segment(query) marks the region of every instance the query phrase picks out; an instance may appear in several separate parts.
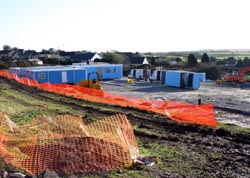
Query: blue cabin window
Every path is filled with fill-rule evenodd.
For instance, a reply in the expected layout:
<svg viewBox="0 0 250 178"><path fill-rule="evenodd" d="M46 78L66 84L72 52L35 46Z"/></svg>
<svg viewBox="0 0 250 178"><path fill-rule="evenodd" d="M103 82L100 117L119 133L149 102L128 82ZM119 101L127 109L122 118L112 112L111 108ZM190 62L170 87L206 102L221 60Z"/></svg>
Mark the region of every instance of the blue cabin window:
<svg viewBox="0 0 250 178"><path fill-rule="evenodd" d="M38 73L38 79L45 79L45 73Z"/></svg>
<svg viewBox="0 0 250 178"><path fill-rule="evenodd" d="M114 68L114 73L118 73L118 68Z"/></svg>
<svg viewBox="0 0 250 178"><path fill-rule="evenodd" d="M111 71L109 68L107 69L105 69L105 73L110 73Z"/></svg>

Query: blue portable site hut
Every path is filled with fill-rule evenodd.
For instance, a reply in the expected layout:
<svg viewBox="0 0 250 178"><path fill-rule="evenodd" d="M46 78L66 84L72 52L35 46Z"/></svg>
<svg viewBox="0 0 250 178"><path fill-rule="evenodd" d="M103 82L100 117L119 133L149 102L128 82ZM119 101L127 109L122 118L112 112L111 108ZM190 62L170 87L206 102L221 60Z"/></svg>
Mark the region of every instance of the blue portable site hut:
<svg viewBox="0 0 250 178"><path fill-rule="evenodd" d="M206 79L203 78L206 78L205 73L199 73L191 72L187 72L186 75L186 86L189 88L198 89L200 86L200 82L202 82Z"/></svg>
<svg viewBox="0 0 250 178"><path fill-rule="evenodd" d="M73 66L79 66L77 67L86 69L87 77L87 79L93 79L106 80L113 79L122 78L123 74L123 65L121 64L117 64L99 63L94 63L90 64L82 63L73 63Z"/></svg>
<svg viewBox="0 0 250 178"><path fill-rule="evenodd" d="M59 83L77 83L81 81L81 80L96 79L103 80L107 79L111 79L122 78L123 68L122 64L116 64L98 63L87 65L88 64L78 63L74 63L76 64L65 66L39 66L31 67L15 68L11 68L9 69L11 73L15 73L21 78L25 77L36 80L40 83L49 82L54 84Z"/></svg>
<svg viewBox="0 0 250 178"><path fill-rule="evenodd" d="M187 88L198 89L200 86L200 82L204 81L205 79L203 78L206 78L205 74L206 73L185 72L187 71L173 71L167 70L165 73L165 83L167 86L171 86L181 88Z"/></svg>
<svg viewBox="0 0 250 178"><path fill-rule="evenodd" d="M18 75L19 77L21 68L19 67L12 67L10 68L9 69L9 73L14 73Z"/></svg>
<svg viewBox="0 0 250 178"><path fill-rule="evenodd" d="M82 68L64 67L66 68L59 68L37 69L33 69L31 72L33 76L32 78L36 80L40 83L42 83L49 82L53 84L66 83L77 83L81 81L82 80L86 80L86 70Z"/></svg>
<svg viewBox="0 0 250 178"><path fill-rule="evenodd" d="M165 83L167 86L171 86L181 88L185 88L186 84L186 72L180 71L173 71L167 70L165 73Z"/></svg>

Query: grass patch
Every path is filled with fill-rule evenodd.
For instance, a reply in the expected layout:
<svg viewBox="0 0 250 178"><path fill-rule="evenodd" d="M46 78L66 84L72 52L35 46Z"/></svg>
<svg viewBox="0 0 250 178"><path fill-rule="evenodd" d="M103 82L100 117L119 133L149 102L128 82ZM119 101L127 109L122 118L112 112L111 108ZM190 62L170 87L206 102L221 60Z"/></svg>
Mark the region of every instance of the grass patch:
<svg viewBox="0 0 250 178"><path fill-rule="evenodd" d="M175 174L178 174L182 176L191 175L195 176L195 174L192 170L193 164L193 160L192 158L194 157L201 160L204 159L202 156L196 153L191 153L195 155L196 156L190 156L190 152L187 148L183 147L171 146L165 144L157 143L144 144L140 142L139 147L141 154L146 156L148 155L152 155L157 156L158 160L158 164L157 164L150 168L152 170L150 171L159 170Z"/></svg>
<svg viewBox="0 0 250 178"><path fill-rule="evenodd" d="M232 124L220 123L219 122L218 129L220 128L230 131L231 133L240 134L249 134L250 136L250 129L248 128L246 128Z"/></svg>
<svg viewBox="0 0 250 178"><path fill-rule="evenodd" d="M62 105L59 103L55 103L47 102L44 100L38 99L26 94L21 93L8 87L6 89L5 85L1 85L0 92L1 97L0 98L0 111L2 111L6 113L10 118L12 120L18 124L18 125L22 125L27 123L28 122L32 119L40 115L46 114L47 115L53 115L68 114L82 117L86 114L83 111L75 110L71 107L70 106ZM56 97L55 95L52 97Z"/></svg>

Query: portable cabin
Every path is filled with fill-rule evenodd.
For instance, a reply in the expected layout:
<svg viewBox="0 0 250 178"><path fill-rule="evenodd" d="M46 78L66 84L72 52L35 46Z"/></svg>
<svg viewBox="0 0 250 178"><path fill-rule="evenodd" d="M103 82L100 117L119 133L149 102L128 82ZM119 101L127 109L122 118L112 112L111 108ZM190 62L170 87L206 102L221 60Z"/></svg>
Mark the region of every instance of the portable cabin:
<svg viewBox="0 0 250 178"><path fill-rule="evenodd" d="M9 73L13 74L14 73L18 75L19 77L21 68L19 67L12 67L10 68L9 69Z"/></svg>
<svg viewBox="0 0 250 178"><path fill-rule="evenodd" d="M200 82L206 82L206 73L199 73L200 75Z"/></svg>
<svg viewBox="0 0 250 178"><path fill-rule="evenodd" d="M40 83L42 83L49 82L53 84L66 83L70 83L75 84L73 83L78 83L82 80L87 80L87 77L86 70L82 68L68 68L64 67L66 68L56 69L35 69L31 70L31 78L36 80Z"/></svg>
<svg viewBox="0 0 250 178"><path fill-rule="evenodd" d="M154 70L152 74L149 78L150 82L156 81L157 82L165 83L165 80L166 70L155 70L155 72Z"/></svg>
<svg viewBox="0 0 250 178"><path fill-rule="evenodd" d="M122 78L123 76L123 65L121 64L117 64L99 63L94 63L90 64L82 63L73 63L72 66L79 66L77 67L82 68L86 69L87 77L89 79L94 79L105 80Z"/></svg>
<svg viewBox="0 0 250 178"><path fill-rule="evenodd" d="M200 86L200 82L205 81L204 77L205 78L206 78L205 73L199 73L183 71L171 71L167 70L165 76L165 83L167 86L171 86L181 88L187 88L198 89Z"/></svg>
<svg viewBox="0 0 250 178"><path fill-rule="evenodd" d="M182 71L169 71L169 70L165 72L165 83L167 86L171 86L181 88L186 88L186 72Z"/></svg>
<svg viewBox="0 0 250 178"><path fill-rule="evenodd" d="M130 74L129 72L128 78L133 79L141 80L144 79L148 79L150 76L151 70L147 69L131 69Z"/></svg>
<svg viewBox="0 0 250 178"><path fill-rule="evenodd" d="M99 64L99 63L90 65L79 63L75 63L74 65L60 66L35 66L31 67L15 68L11 68L9 69L11 73L16 73L19 77L23 78L26 77L32 79L34 79L41 83L47 82L54 83L77 83L81 81L81 80L96 79L102 80L111 79L122 78L123 68L122 64L111 64L103 63Z"/></svg>
<svg viewBox="0 0 250 178"><path fill-rule="evenodd" d="M186 83L186 87L189 88L198 89L200 86L200 82L203 82L205 77L205 74L203 73L187 72L186 75L187 78Z"/></svg>

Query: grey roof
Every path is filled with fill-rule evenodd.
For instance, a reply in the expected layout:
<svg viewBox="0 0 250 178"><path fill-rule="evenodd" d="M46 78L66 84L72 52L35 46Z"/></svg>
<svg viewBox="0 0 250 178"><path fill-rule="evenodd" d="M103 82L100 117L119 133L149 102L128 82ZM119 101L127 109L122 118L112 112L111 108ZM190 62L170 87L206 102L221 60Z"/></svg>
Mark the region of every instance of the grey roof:
<svg viewBox="0 0 250 178"><path fill-rule="evenodd" d="M71 59L78 59L82 61L86 61L91 59L96 53L86 52L88 53L82 53L76 54L72 56L71 55Z"/></svg>

